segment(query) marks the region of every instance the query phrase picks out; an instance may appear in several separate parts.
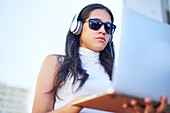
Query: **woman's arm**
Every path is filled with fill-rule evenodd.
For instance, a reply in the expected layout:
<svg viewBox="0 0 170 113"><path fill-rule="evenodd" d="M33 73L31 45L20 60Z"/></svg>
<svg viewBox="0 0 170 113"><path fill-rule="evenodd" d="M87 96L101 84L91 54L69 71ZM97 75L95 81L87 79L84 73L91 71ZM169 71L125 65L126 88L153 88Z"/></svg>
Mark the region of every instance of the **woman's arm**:
<svg viewBox="0 0 170 113"><path fill-rule="evenodd" d="M55 93L46 93L48 92L53 88L53 84L55 76L56 73L60 66L60 64L57 59L58 56L56 55L50 55L46 57L43 63L38 76L36 88L34 100L33 106L32 113L51 113L53 108L54 102L54 97ZM55 113L67 113L67 112L71 113L71 112L75 113L79 113L82 108L80 107L72 106L72 103L68 103L68 104L63 107L62 107L55 111L52 112Z"/></svg>

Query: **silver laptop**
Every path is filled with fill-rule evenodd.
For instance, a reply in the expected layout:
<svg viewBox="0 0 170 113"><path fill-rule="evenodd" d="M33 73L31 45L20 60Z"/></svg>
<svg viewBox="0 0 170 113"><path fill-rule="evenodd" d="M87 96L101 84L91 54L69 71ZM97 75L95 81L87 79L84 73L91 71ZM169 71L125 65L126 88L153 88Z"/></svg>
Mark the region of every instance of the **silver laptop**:
<svg viewBox="0 0 170 113"><path fill-rule="evenodd" d="M120 46L117 64L113 69L113 82L112 80L114 90L110 90L97 93L89 96L75 103L74 105L79 106L95 109L114 112L119 113L128 113L122 109L122 103L129 101L133 98L135 98L144 105L143 100L144 98L148 97L154 101L155 101L154 105L159 104L161 96L166 95L168 98L168 106L167 111L170 111L170 25L157 21L146 16L136 12L130 9L124 8L123 10L121 32Z"/></svg>
<svg viewBox="0 0 170 113"><path fill-rule="evenodd" d="M141 98L148 97L155 101L160 101L160 97L164 95L168 96L168 102L170 105L170 25L157 21L144 15L138 13L130 9L125 8L123 11L122 20L120 46L119 55L117 65L113 72L113 85L115 92L135 97L135 96Z"/></svg>

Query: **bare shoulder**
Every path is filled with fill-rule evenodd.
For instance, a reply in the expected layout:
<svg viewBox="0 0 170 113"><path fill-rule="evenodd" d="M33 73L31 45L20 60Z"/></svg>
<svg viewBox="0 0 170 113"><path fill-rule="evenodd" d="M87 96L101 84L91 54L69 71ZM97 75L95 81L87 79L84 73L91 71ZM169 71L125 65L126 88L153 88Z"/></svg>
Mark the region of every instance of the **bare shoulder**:
<svg viewBox="0 0 170 113"><path fill-rule="evenodd" d="M55 92L51 93L46 93L52 90L54 86L54 81L59 68L62 62L63 58L63 56L62 55L58 55L52 54L54 55L50 55L46 56L42 64L37 80L37 82L35 94L33 108L33 113L43 113L51 111L53 107L54 102L54 98Z"/></svg>
<svg viewBox="0 0 170 113"><path fill-rule="evenodd" d="M61 64L64 57L63 55L54 54L46 56L46 58L45 58L43 63L52 64L53 65L57 65L58 63Z"/></svg>
<svg viewBox="0 0 170 113"><path fill-rule="evenodd" d="M44 85L44 89L45 91L43 92L48 91L53 88L53 85L54 79L59 69L63 59L63 56L61 55L52 54L54 55L50 55L46 56L44 60L39 73L38 78L37 84L42 86L43 85Z"/></svg>
<svg viewBox="0 0 170 113"><path fill-rule="evenodd" d="M53 55L49 55L45 57L44 62L43 60L42 68L45 67L43 68L50 69L48 68L53 69L58 69L60 66L63 60L63 55L51 54Z"/></svg>

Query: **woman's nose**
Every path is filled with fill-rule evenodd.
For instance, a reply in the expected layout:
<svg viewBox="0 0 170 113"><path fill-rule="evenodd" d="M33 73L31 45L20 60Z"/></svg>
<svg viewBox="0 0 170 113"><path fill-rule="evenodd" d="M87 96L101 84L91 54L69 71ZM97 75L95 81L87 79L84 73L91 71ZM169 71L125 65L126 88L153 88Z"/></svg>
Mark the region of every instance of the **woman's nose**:
<svg viewBox="0 0 170 113"><path fill-rule="evenodd" d="M99 28L98 33L101 33L105 35L106 33L104 26L103 24L100 29Z"/></svg>

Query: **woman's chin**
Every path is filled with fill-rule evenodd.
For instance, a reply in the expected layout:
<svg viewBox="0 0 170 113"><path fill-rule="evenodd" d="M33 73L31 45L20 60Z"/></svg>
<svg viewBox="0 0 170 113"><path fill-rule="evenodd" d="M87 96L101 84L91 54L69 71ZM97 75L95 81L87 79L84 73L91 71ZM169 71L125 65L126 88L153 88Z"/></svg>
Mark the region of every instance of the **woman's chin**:
<svg viewBox="0 0 170 113"><path fill-rule="evenodd" d="M98 52L102 51L102 49L103 51L105 47L101 46L98 46L94 48L91 50Z"/></svg>

